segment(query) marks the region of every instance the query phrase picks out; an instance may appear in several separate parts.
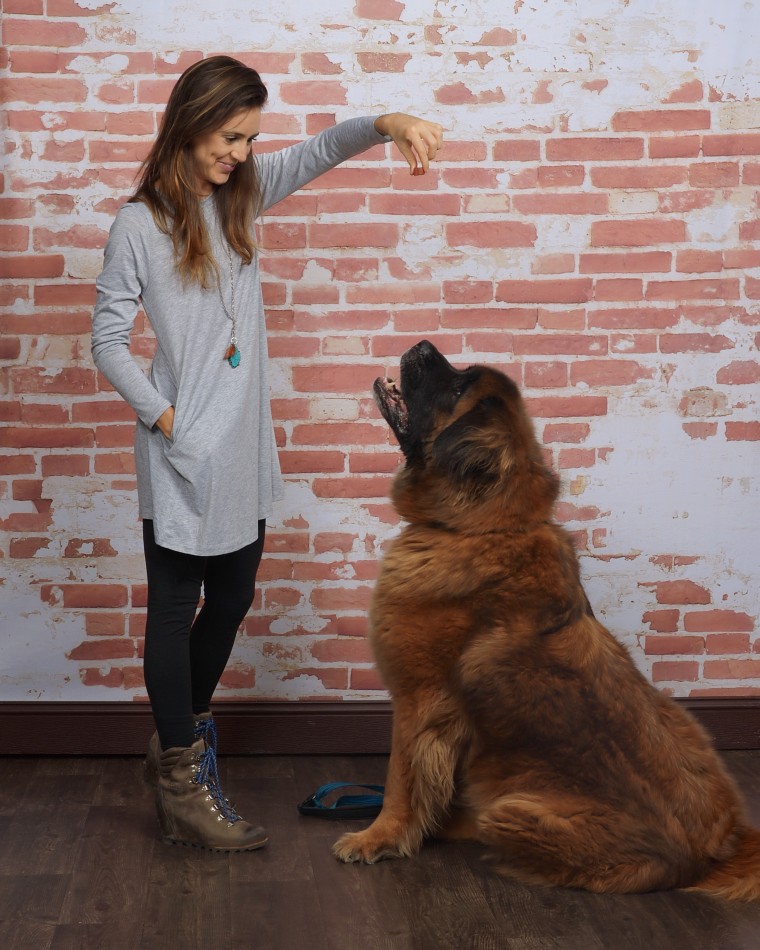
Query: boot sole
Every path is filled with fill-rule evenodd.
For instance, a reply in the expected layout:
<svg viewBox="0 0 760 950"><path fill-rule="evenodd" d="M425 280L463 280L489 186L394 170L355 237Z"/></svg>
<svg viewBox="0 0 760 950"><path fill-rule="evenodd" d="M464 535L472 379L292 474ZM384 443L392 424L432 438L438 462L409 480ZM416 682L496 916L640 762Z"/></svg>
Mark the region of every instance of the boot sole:
<svg viewBox="0 0 760 950"><path fill-rule="evenodd" d="M263 848L268 842L268 838L244 847L219 848L164 836L162 840L164 843L176 846L180 846L215 853L241 853L253 851Z"/></svg>

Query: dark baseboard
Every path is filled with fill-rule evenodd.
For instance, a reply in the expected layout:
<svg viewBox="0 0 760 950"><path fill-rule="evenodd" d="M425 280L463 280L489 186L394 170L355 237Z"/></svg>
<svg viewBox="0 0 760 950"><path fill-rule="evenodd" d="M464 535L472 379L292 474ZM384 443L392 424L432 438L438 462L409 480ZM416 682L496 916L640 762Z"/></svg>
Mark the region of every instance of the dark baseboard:
<svg viewBox="0 0 760 950"><path fill-rule="evenodd" d="M225 754L386 754L390 749L391 707L389 702L347 702L316 703L217 703L214 708ZM149 707L143 703L0 702L0 755L142 755L154 726ZM710 734L719 750L760 749L760 698L749 697L733 699L695 699L678 701L694 714Z"/></svg>

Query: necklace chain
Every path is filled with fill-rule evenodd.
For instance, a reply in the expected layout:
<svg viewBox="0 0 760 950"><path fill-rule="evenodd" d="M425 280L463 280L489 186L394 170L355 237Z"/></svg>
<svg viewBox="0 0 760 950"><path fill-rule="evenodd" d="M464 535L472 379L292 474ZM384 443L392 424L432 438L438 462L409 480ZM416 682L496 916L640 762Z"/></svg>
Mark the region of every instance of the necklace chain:
<svg viewBox="0 0 760 950"><path fill-rule="evenodd" d="M225 358L233 369L239 365L240 359L240 352L236 332L235 284L234 279L232 254L228 242L224 240L224 246L228 262L230 281L230 309L227 308L222 290L221 281L219 281L219 289L222 306L225 313L232 323L232 328L230 341L225 354Z"/></svg>

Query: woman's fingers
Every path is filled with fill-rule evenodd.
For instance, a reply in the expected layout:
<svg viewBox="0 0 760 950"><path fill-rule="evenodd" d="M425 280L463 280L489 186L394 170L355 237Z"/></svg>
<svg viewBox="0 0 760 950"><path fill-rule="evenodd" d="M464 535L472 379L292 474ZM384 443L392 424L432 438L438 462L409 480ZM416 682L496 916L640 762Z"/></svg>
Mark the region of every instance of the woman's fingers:
<svg viewBox="0 0 760 950"><path fill-rule="evenodd" d="M430 161L435 158L442 145L444 129L440 124L403 113L392 113L381 117L376 122L376 128L384 134L390 135L409 165L411 175L423 175L428 170Z"/></svg>

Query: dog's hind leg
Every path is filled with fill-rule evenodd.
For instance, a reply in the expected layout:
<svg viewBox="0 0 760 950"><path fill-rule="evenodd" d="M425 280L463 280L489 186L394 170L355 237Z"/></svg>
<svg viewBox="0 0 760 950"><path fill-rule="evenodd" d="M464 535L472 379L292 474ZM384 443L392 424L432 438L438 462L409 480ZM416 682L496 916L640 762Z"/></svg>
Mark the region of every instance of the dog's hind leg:
<svg viewBox="0 0 760 950"><path fill-rule="evenodd" d="M687 874L688 861L680 848L659 838L656 830L600 803L580 796L519 792L504 796L479 812L477 820L480 841L492 847L498 868L504 875L524 883L556 885L582 888L596 892L629 893L671 888L681 884Z"/></svg>
<svg viewBox="0 0 760 950"><path fill-rule="evenodd" d="M454 775L464 741L463 726L460 719L443 717L421 724L413 711L399 707L394 712L392 745L382 810L371 826L363 831L345 835L336 842L332 852L341 860L373 863L381 858L408 856L418 851L424 837L432 833L448 810L454 793Z"/></svg>

